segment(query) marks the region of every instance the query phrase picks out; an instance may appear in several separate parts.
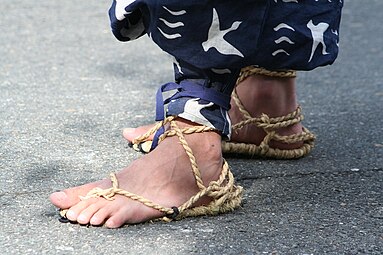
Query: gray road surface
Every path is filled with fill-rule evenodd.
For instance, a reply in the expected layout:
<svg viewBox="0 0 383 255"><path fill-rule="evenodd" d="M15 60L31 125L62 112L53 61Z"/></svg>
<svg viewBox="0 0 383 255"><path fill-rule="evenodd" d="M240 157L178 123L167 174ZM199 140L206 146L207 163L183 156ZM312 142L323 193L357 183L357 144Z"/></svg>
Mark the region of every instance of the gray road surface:
<svg viewBox="0 0 383 255"><path fill-rule="evenodd" d="M154 110L154 93L157 86L172 79L171 60L165 55L146 37L126 45L116 41L110 33L107 12L110 1L47 1L12 0L2 2L0 10L0 191L0 250L2 254L322 254L383 254L383 67L383 29L382 22L383 0L346 0L341 33L341 51L339 59L333 66L299 74L299 97L306 116L305 125L318 135L317 146L311 155L301 160L281 161L228 158L238 181L246 190L244 207L234 213L215 217L201 217L171 223L143 224L112 230L100 227L87 228L72 224L59 224L55 208L47 200L48 195L56 190L102 178L127 165L139 156L129 148L121 136L121 128L151 123Z"/></svg>

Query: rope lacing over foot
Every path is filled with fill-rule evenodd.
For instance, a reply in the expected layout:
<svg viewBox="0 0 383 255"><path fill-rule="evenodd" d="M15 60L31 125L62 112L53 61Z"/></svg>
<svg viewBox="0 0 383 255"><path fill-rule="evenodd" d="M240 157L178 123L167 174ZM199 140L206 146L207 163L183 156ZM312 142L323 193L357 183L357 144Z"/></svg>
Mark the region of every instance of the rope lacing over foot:
<svg viewBox="0 0 383 255"><path fill-rule="evenodd" d="M189 158L196 184L199 190L196 194L183 204L177 207L165 207L155 203L141 196L119 188L118 181L115 174L111 174L112 187L108 189L104 189L96 188L91 190L83 199L87 199L93 197L102 197L108 200L113 200L116 195L122 195L139 202L151 208L158 210L165 215L159 219L169 221L183 218L204 215L214 215L226 212L231 211L240 206L242 198L243 187L234 185L234 178L225 160L218 180L212 181L206 187L203 183L201 173L198 167L192 150L185 139L184 134L198 133L215 130L212 128L201 126L195 126L181 129L177 124L174 117L169 117L159 123L147 133L136 139L138 143L144 140L162 126L167 124L171 127L160 136L160 142L167 137L177 136L181 145L182 145ZM205 196L210 197L211 201L210 204L194 207L195 203Z"/></svg>
<svg viewBox="0 0 383 255"><path fill-rule="evenodd" d="M252 157L255 156L279 159L285 159L298 158L304 156L310 152L314 145L315 137L309 130L304 127L303 126L302 133L285 136L277 134L278 129L291 126L300 122L304 119L303 115L301 113L301 108L299 105L296 110L284 116L276 117L270 117L264 113L259 117L252 117L250 113L246 110L235 89L234 89L231 97L237 106L242 115L244 120L232 126L232 132L237 132L246 125L253 125L258 128L261 128L265 131L266 135L259 145L245 143L225 142L222 143L222 149L224 153L244 154ZM256 74L264 75L272 77L291 78L296 77L296 72L291 70L281 71L270 71L262 68L254 67L247 67L242 69L239 77L237 81L237 85L249 76ZM269 143L273 140L287 144L291 144L303 142L303 144L300 148L294 149L285 149L271 148Z"/></svg>

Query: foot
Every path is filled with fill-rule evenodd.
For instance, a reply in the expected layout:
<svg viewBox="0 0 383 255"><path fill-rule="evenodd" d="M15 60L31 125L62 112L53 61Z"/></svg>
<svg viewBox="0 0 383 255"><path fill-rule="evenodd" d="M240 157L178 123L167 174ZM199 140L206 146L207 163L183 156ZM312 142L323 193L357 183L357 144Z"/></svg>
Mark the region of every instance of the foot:
<svg viewBox="0 0 383 255"><path fill-rule="evenodd" d="M273 117L277 117L284 116L296 110L298 105L297 103L295 87L295 78L279 78L260 75L252 75L247 78L237 86L236 91L245 109L249 112L252 117L259 117L263 114L265 114L272 118ZM231 140L234 142L254 144L259 145L262 141L266 134L263 129L258 128L254 125L247 125L240 129L233 131ZM277 133L284 136L302 133L303 127L301 123L297 123L297 124L283 128L278 129ZM243 115L239 110L238 106L232 99L231 103L232 107L229 112L230 117L233 124L238 123L243 120ZM303 142L292 144L287 144L275 141L271 141L269 147L281 149L293 149L300 148L303 144Z"/></svg>
<svg viewBox="0 0 383 255"><path fill-rule="evenodd" d="M236 89L241 101L249 113L254 117L259 117L262 113L266 114L270 117L276 117L283 116L296 110L297 104L295 85L295 78L277 78L260 75L253 75L248 77L238 85ZM231 142L249 143L259 145L266 135L263 130L252 125L249 125L232 133ZM154 125L148 125L135 128L128 128L123 130L123 137L131 143L137 137L147 132ZM231 106L229 113L233 125L243 120L243 116L232 99ZM297 134L302 132L302 125L299 123L288 127L279 129L277 134L284 135L288 135ZM272 148L287 149L293 149L301 147L303 143L288 144L272 141L270 145ZM151 136L149 140L153 138Z"/></svg>
<svg viewBox="0 0 383 255"><path fill-rule="evenodd" d="M178 137L168 137L158 145L156 149L134 162L128 167L116 174L120 188L142 196L158 204L168 207L179 206L199 191L191 169L190 161L184 149L179 142ZM50 199L53 205L62 209L69 209L66 215L69 220L83 224L100 225L104 224L109 228L117 228L125 224L137 223L164 216L162 213L121 195L116 195L114 200L110 201L103 198L90 198L82 201L79 197L84 196L95 187L106 189L111 187L111 182L108 178L100 181L87 184L51 194ZM205 132L186 135L185 137L196 158L205 185L208 186L209 182L217 179L221 171L223 162L221 151L221 136L214 132ZM180 118L177 123L181 128L194 125ZM210 202L209 198L202 198L196 206Z"/></svg>

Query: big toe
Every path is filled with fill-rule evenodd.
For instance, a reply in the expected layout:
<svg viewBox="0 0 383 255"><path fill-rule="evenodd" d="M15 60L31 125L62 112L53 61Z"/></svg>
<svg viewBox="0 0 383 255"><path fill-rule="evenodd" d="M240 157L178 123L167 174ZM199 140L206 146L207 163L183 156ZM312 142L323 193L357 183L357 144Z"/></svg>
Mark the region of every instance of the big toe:
<svg viewBox="0 0 383 255"><path fill-rule="evenodd" d="M53 193L52 193L49 198L52 204L59 208L65 209L70 207L72 203L71 204L69 196L65 193L66 192L61 191Z"/></svg>
<svg viewBox="0 0 383 255"><path fill-rule="evenodd" d="M134 141L133 140L146 133L154 126L152 125L145 125L147 126L143 126L135 128L127 128L123 129L123 137L130 142ZM149 136L148 140L152 140L153 139L153 135Z"/></svg>
<svg viewBox="0 0 383 255"><path fill-rule="evenodd" d="M135 128L126 128L124 129L123 130L123 137L130 142L132 142L136 137L140 135L140 134L137 133Z"/></svg>
<svg viewBox="0 0 383 255"><path fill-rule="evenodd" d="M102 181L91 183L62 191L55 192L51 194L49 198L50 198L51 203L57 207L62 209L66 209L71 207L78 203L81 199L79 198L82 196L86 196L87 193L94 188L96 187L107 188L110 182L109 180L102 180Z"/></svg>

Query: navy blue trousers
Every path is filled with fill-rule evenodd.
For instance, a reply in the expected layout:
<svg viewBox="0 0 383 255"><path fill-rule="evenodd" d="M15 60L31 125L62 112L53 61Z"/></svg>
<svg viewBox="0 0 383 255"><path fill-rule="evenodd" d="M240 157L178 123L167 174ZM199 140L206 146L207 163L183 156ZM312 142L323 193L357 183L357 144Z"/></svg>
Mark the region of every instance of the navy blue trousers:
<svg viewBox="0 0 383 255"><path fill-rule="evenodd" d="M245 66L254 65L271 70L311 70L317 67L332 64L338 55L339 43L339 27L343 0L189 0L185 1L175 0L114 0L109 12L112 32L119 41L130 41L146 34L163 50L174 57L175 82L162 86L158 95L157 120L167 115L176 115L204 125L214 127L226 136L230 136L230 123L227 112L230 107L230 96L240 69ZM170 98L162 100L161 91L174 90L174 95Z"/></svg>

